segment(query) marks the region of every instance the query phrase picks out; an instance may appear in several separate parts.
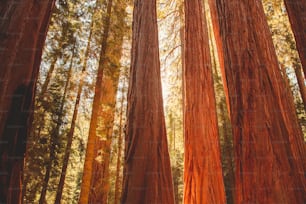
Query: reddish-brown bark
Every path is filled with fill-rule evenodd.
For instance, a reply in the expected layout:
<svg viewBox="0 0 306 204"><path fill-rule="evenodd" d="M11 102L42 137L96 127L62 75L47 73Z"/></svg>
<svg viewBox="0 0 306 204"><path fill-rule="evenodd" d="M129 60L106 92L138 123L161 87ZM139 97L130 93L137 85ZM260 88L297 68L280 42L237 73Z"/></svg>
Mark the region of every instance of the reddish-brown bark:
<svg viewBox="0 0 306 204"><path fill-rule="evenodd" d="M122 198L121 202L138 204L147 203L161 203L174 204L174 196L171 171L167 142L162 96L162 92L160 74L160 67L158 47L158 38L156 8L156 0L151 0L143 1L137 0L134 2L133 25L132 53L129 88L128 95L127 124L125 146L124 177Z"/></svg>
<svg viewBox="0 0 306 204"><path fill-rule="evenodd" d="M304 166L305 147L301 139L301 133L293 107L293 102L287 95L285 84L281 76L271 37L261 2L254 0L232 1L210 0L211 9L217 11L212 15L215 20L214 26L218 27L220 37L219 48L224 54L224 66L228 88L228 95L231 109L230 113L234 136L235 158L235 197L236 203L303 203L305 199L305 191Z"/></svg>
<svg viewBox="0 0 306 204"><path fill-rule="evenodd" d="M33 105L34 92L40 64L42 50L51 13L54 4L53 0L42 1L27 0L23 1L5 1L1 3L0 10L1 21L0 28L0 59L1 63L0 76L0 143L1 141L0 154L1 159L0 168L1 175L0 178L0 202L7 203L17 203L21 202L21 194L23 162L27 138L32 120Z"/></svg>
<svg viewBox="0 0 306 204"><path fill-rule="evenodd" d="M91 190L91 183L93 175L93 165L97 150L98 144L95 142L100 140L97 137L97 131L99 114L101 113L101 109L102 93L103 93L102 86L103 74L106 63L107 42L109 35L111 15L112 11L112 6L113 2L112 0L108 0L107 5L107 11L103 26L103 32L101 40L101 47L99 59L98 71L96 79L95 92L93 102L89 133L87 144L83 173L79 203L81 204L89 202L89 197Z"/></svg>
<svg viewBox="0 0 306 204"><path fill-rule="evenodd" d="M124 19L124 13L126 6L125 1L115 1L113 6L111 18L110 31L108 42L111 46L107 50L105 58L107 59L104 65L104 69L102 89L103 93L99 118L99 124L98 135L95 150L95 158L92 169L91 191L89 195L89 203L107 203L110 186L110 171L111 147L113 132L114 120L116 105L116 96L120 72L120 61L122 53L123 36L126 34L117 28L125 26Z"/></svg>
<svg viewBox="0 0 306 204"><path fill-rule="evenodd" d="M114 77L113 79L105 72L103 80L103 95L101 103L101 112L100 117L104 121L100 120L99 135L97 138L95 150L95 155L96 157L93 163L92 174L91 187L91 191L89 195L89 203L107 203L109 188L110 190L109 177L109 168L111 152L111 146L113 130L114 118L116 100L116 96L118 81L118 77ZM116 53L121 55L121 52Z"/></svg>
<svg viewBox="0 0 306 204"><path fill-rule="evenodd" d="M203 15L203 11L202 0L185 0L185 58L184 81L184 127L185 141L184 180L184 203L226 203L224 186L222 172L220 150L217 120L215 96L213 82L208 35L205 15Z"/></svg>
<svg viewBox="0 0 306 204"><path fill-rule="evenodd" d="M306 109L306 94L305 79L302 73L301 68L299 65L295 65L294 69L298 84L301 96L304 106L305 111Z"/></svg>
<svg viewBox="0 0 306 204"><path fill-rule="evenodd" d="M306 24L306 1L304 0L284 0L292 30L296 41L296 45L302 65L304 73L304 76L306 76Z"/></svg>

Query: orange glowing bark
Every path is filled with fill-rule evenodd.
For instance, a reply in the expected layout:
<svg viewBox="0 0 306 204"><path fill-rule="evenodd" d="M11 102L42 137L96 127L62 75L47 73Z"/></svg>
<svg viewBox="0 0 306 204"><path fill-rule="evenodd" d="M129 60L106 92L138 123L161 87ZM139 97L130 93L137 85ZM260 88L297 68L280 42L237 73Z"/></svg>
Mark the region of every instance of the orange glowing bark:
<svg viewBox="0 0 306 204"><path fill-rule="evenodd" d="M185 149L184 172L184 203L226 203L221 164L220 150L217 120L215 96L213 82L207 26L201 0L185 0L185 57L184 80L184 117Z"/></svg>

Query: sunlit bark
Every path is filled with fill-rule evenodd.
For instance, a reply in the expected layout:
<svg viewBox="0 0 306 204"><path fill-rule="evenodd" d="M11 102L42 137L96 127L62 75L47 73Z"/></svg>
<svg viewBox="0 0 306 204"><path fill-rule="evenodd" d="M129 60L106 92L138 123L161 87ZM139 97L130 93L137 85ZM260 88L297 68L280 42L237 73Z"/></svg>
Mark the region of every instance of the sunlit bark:
<svg viewBox="0 0 306 204"><path fill-rule="evenodd" d="M85 160L82 180L80 196L79 201L80 204L88 203L89 196L91 189L91 185L93 169L93 163L96 156L95 152L97 137L98 118L101 110L102 92L102 87L103 73L105 66L106 60L107 40L109 35L110 21L111 14L112 8L112 0L108 0L107 5L107 11L103 26L103 32L101 42L101 46L99 63L97 76L96 79L95 93L93 101L92 112L90 124L89 134L87 144Z"/></svg>
<svg viewBox="0 0 306 204"><path fill-rule="evenodd" d="M221 36L217 44L224 55L224 65L230 106L230 113L234 136L235 158L235 203L303 203L305 199L304 159L305 153L305 147L302 141L301 131L295 114L293 102L287 94L285 84L281 76L270 33L262 7L261 1L251 0L237 1L210 0L210 6L213 13L215 31L221 31L215 34Z"/></svg>
<svg viewBox="0 0 306 204"><path fill-rule="evenodd" d="M219 139L216 110L215 96L213 82L208 35L206 20L203 9L201 0L185 0L185 56L184 79L184 129L185 140L184 180L184 203L226 203L224 186L222 174Z"/></svg>
<svg viewBox="0 0 306 204"><path fill-rule="evenodd" d="M133 25L132 54L128 95L127 124L125 146L124 175L122 203L131 203L135 204L150 203L161 203L174 204L174 196L170 162L168 150L163 107L158 46L158 38L156 8L156 0L151 0L143 1L137 0L134 2Z"/></svg>

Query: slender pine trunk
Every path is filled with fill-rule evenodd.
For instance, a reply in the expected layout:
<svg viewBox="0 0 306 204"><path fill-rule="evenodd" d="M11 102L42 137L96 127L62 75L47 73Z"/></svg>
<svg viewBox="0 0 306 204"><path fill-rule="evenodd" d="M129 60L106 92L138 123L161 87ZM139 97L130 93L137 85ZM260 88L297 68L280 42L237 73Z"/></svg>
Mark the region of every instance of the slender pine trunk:
<svg viewBox="0 0 306 204"><path fill-rule="evenodd" d="M72 50L72 54L69 67L67 74L67 78L65 83L63 96L62 97L58 115L55 128L52 130L50 138L49 151L50 151L49 156L49 161L46 167L46 171L39 201L39 204L44 204L47 191L48 184L50 179L50 176L53 164L56 158L56 148L58 140L57 138L58 138L60 133L60 129L64 115L63 113L64 109L64 105L66 100L68 90L68 86L69 86L72 73L73 63L74 58L75 60L75 49L76 44L74 44Z"/></svg>

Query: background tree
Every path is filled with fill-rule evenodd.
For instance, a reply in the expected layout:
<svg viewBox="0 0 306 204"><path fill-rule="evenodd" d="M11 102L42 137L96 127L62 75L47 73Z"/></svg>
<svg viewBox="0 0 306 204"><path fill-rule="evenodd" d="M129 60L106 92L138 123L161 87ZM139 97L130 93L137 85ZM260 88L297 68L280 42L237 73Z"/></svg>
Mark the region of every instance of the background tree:
<svg viewBox="0 0 306 204"><path fill-rule="evenodd" d="M126 16L126 3L120 0L118 0L113 2L112 9L112 14L110 17L110 21L109 36L107 40L107 44L108 48L105 53L105 62L103 65L102 92L101 107L98 119L97 138L95 156L95 160L93 161L91 187L91 191L89 195L89 202L94 203L107 203L109 190L110 190L110 182L109 184L110 177L111 149L114 133L113 131L114 127L115 114L117 89L118 85L121 66L120 60L122 56L123 39L127 32L127 28L125 20Z"/></svg>
<svg viewBox="0 0 306 204"><path fill-rule="evenodd" d="M284 80L288 85L288 91L292 93L294 99L296 111L299 119L299 121L304 133L305 133L305 97L306 98L305 94L306 90L304 82L304 78L298 53L296 47L293 34L290 27L290 23L285 8L284 1L263 1L263 3L268 22L272 35L273 41L278 59Z"/></svg>
<svg viewBox="0 0 306 204"><path fill-rule="evenodd" d="M79 202L82 203L88 203L89 196L91 189L92 173L93 164L95 156L95 150L97 145L96 142L98 138L97 137L98 118L101 111L102 95L102 87L103 73L105 66L106 60L106 56L107 42L109 35L110 21L112 9L113 1L111 0L106 1L106 15L103 21L103 33L101 39L101 45L99 59L98 70L96 80L95 91L92 109L92 113L88 138L86 152L83 174L81 189L80 197ZM97 3L102 3L101 1Z"/></svg>
<svg viewBox="0 0 306 204"><path fill-rule="evenodd" d="M306 44L305 40L306 36L306 31L305 33L306 25L306 2L304 1L303 1L284 0L284 1L288 15L295 38L297 48L303 68L304 72L304 76L306 76L306 49L305 51Z"/></svg>
<svg viewBox="0 0 306 204"><path fill-rule="evenodd" d="M53 15L44 51L43 60L39 81L38 81L33 128L28 142L25 175L25 199L30 202L38 202L40 196L41 202L50 201L54 199L61 172L61 170L67 137L66 136L69 129L68 125L72 114L72 105L70 101L74 98L73 94L75 86L75 74L79 74L82 49L82 43L80 40L80 34L82 30L80 27L80 16L84 10L78 8L78 1L59 1L56 5ZM50 69L54 69L53 74L49 75ZM54 55L56 55L57 60L54 64ZM45 87L47 79L49 84Z"/></svg>

